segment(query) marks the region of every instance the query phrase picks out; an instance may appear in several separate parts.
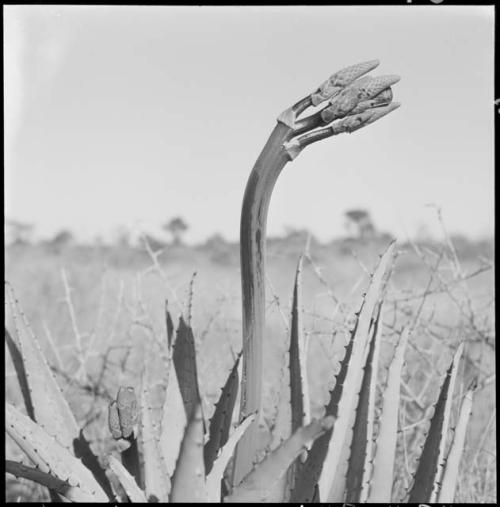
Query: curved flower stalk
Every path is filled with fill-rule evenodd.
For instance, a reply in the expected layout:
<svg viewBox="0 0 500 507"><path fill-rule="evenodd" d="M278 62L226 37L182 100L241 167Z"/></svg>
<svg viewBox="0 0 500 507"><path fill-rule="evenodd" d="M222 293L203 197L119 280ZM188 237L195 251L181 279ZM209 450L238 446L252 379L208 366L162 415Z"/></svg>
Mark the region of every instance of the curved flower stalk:
<svg viewBox="0 0 500 507"><path fill-rule="evenodd" d="M347 67L335 73L316 90L286 110L278 117L276 125L256 162L247 182L241 213L240 238L243 321L242 325L243 343L243 366L240 419L256 411L258 418L245 434L238 445L234 469L233 484L237 483L251 470L254 454L258 447L257 425L262 419L263 344L265 327L265 243L267 216L271 195L279 174L288 162L296 158L306 146L322 139L345 132L352 132L372 123L397 108L399 104L393 103L391 86L400 80L394 75L373 77L365 75L379 65L378 59ZM307 110L324 103L324 108L305 117L301 117Z"/></svg>

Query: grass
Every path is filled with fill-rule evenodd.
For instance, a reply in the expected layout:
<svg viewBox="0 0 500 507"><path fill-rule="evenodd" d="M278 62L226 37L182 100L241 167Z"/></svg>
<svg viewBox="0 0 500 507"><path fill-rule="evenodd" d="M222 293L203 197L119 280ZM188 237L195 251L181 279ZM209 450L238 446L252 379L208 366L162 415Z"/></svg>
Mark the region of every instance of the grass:
<svg viewBox="0 0 500 507"><path fill-rule="evenodd" d="M116 394L119 384L137 385L145 345L150 340L165 339L164 303L167 298L170 310L176 317L190 305L199 359L199 372L205 415L210 416L218 393L241 347L241 293L238 256L230 247L223 251L177 247L156 256L151 251L117 248L68 247L56 253L43 246L16 245L7 249L6 274L51 363L71 405L96 450L109 450L112 443L107 430L107 404ZM429 404L434 400L455 345L464 337L467 341L465 369L466 380L478 374L480 386L475 398L456 501L485 503L496 502L495 418L494 375L494 292L490 250L456 251L448 241L442 244L402 246L387 297L383 331L382 363L387 364L399 325L409 319L414 325L403 376L403 406L398 443L402 462L396 464L395 497L402 498L415 464L412 459L426 428ZM349 321L368 282L368 275L384 245L341 242L328 246L314 245L304 263L303 284L304 327L311 337L308 364L312 417L320 415L333 377ZM289 405L276 387L286 381L285 363L294 269L303 244L295 247L271 240L268 249L267 339L264 344L264 416L271 427L279 409ZM43 490L34 485L8 479L6 500L42 500ZM6 398L20 403L19 390L7 352ZM79 366L77 350L79 341L86 361L86 377ZM19 451L7 440L7 457L19 458ZM194 285L192 301L188 297Z"/></svg>

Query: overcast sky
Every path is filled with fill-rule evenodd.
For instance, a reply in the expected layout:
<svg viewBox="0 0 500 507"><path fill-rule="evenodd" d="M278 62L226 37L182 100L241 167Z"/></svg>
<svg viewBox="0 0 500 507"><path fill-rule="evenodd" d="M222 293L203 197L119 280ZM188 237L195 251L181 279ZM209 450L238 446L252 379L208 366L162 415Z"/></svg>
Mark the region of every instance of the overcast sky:
<svg viewBox="0 0 500 507"><path fill-rule="evenodd" d="M191 227L186 240L197 243L218 231L231 240L238 239L241 201L248 175L279 114L284 109L313 90L332 73L348 65L375 58L382 62L373 74L400 74L401 80L393 89L401 108L376 123L353 134L334 137L310 146L281 174L272 198L268 226L269 234L283 234L286 227L306 227L324 241L344 232L343 212L356 206L369 209L377 226L403 237L424 228L436 232L436 216L428 203L440 204L448 230L478 237L493 234L494 178L493 7L457 7L431 4L425 7L170 7L4 6L6 217L34 223L41 235L50 235L62 228L70 228L83 238L106 235L119 225L153 230L175 215L182 215Z"/></svg>

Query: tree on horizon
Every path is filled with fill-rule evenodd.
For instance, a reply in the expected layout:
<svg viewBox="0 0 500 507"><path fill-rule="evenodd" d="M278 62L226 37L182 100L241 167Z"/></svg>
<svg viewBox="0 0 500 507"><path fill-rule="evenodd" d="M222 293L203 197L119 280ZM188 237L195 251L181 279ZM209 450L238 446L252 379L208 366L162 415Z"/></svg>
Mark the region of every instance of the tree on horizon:
<svg viewBox="0 0 500 507"><path fill-rule="evenodd" d="M349 231L354 231L355 236L360 239L365 239L373 237L376 235L376 229L369 211L361 208L347 210L344 214L346 221L346 229Z"/></svg>
<svg viewBox="0 0 500 507"><path fill-rule="evenodd" d="M178 216L173 218L168 222L164 224L162 228L172 236L172 243L175 245L182 245L182 237L189 227L182 217Z"/></svg>

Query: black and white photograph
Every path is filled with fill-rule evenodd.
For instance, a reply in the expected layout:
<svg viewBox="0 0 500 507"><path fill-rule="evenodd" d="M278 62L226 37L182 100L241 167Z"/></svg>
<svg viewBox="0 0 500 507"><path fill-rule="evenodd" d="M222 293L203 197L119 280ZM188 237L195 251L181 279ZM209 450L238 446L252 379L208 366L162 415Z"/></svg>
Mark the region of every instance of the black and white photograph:
<svg viewBox="0 0 500 507"><path fill-rule="evenodd" d="M382 5L3 5L4 111L5 502L169 503L480 504L497 503L495 284L495 122L500 110L500 98L495 97L495 4L409 1Z"/></svg>

